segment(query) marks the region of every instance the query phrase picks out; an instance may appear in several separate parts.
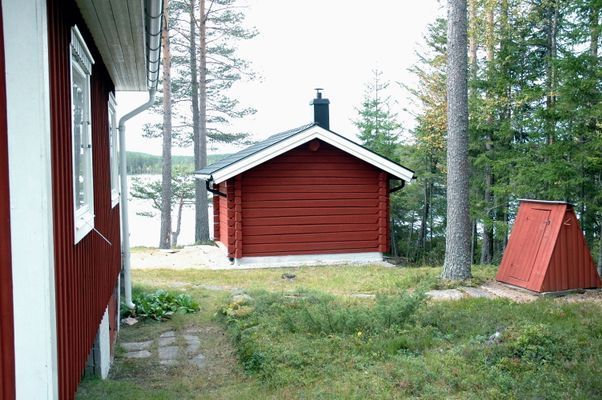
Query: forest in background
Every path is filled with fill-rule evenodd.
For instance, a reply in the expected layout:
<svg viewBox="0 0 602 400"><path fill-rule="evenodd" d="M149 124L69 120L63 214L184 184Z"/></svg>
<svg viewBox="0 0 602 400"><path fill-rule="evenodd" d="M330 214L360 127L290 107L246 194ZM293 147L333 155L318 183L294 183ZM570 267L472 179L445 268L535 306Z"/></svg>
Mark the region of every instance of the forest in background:
<svg viewBox="0 0 602 400"><path fill-rule="evenodd" d="M473 263L496 264L501 260L520 198L568 201L573 204L588 242L598 263L602 268L602 106L600 101L602 86L599 49L601 0L468 0L468 80L471 246ZM152 195L159 198L162 222L160 245L170 247L171 210L181 202L172 189L177 177L173 172L180 160L171 156L171 146L193 146L195 169L212 162L206 156L207 142L245 142L247 133L229 131L230 121L252 114L253 109L228 96L228 89L237 82L254 76L247 63L236 56L236 44L242 40L251 40L257 33L253 28L244 28L244 7L239 7L236 0L172 0L165 3L166 22L163 43L163 75L161 92L154 110L164 121L146 125L146 135L163 138L162 178ZM417 53L418 61L411 69L418 83L414 85L385 80L380 70L368 79L364 99L359 102L355 119L359 140L369 148L416 171L417 180L392 196L392 253L410 263L440 265L445 255L447 152L447 100L446 96L447 22L442 10L442 16L434 19L425 32L424 41ZM196 241L201 243L208 237L205 187L194 181ZM408 99L391 99L388 94L388 85L401 85L407 90ZM414 129L406 129L397 115L409 111L415 119Z"/></svg>
<svg viewBox="0 0 602 400"><path fill-rule="evenodd" d="M162 170L162 156L139 152L135 152L127 151L127 171L128 175L150 174L161 174ZM194 160L193 156L172 156L173 167L187 171L194 172ZM226 156L226 154L211 154L207 156L207 162L210 164Z"/></svg>
<svg viewBox="0 0 602 400"><path fill-rule="evenodd" d="M468 52L470 191L470 208L472 228L472 255L474 263L499 263L509 236L509 230L521 198L568 201L573 204L588 242L601 267L602 213L602 106L600 99L602 84L599 49L601 0L469 0ZM446 218L446 72L447 20L440 16L429 25L417 64L410 69L420 81L416 87L407 87L416 119L416 128L408 132L410 140L401 141L395 106L386 94L388 84L377 70L366 88L366 96L358 112L357 124L363 144L417 171L418 180L392 196L394 253L413 263L439 265L444 258Z"/></svg>

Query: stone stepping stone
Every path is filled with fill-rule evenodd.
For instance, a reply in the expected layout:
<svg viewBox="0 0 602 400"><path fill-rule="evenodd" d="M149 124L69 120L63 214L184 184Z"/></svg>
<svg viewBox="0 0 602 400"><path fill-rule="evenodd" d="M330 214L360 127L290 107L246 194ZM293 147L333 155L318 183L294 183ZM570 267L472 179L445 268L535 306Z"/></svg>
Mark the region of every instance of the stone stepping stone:
<svg viewBox="0 0 602 400"><path fill-rule="evenodd" d="M150 351L146 350L143 350L139 351L135 351L127 352L125 355L126 358L131 359L138 359L147 358L151 356L151 355Z"/></svg>
<svg viewBox="0 0 602 400"><path fill-rule="evenodd" d="M138 351L142 350L146 350L149 349L153 342L153 340L148 340L150 341L136 342L130 342L122 343L120 344L122 348L128 352Z"/></svg>
<svg viewBox="0 0 602 400"><path fill-rule="evenodd" d="M356 294L351 294L351 297L355 298L364 299L372 299L376 298L376 295L372 294L360 293L354 293Z"/></svg>
<svg viewBox="0 0 602 400"><path fill-rule="evenodd" d="M173 365L177 364L177 360L179 353L179 346L166 346L164 347L159 347L158 351L160 363L163 365Z"/></svg>
<svg viewBox="0 0 602 400"><path fill-rule="evenodd" d="M175 331L166 331L160 335L160 338L174 337L176 336Z"/></svg>
<svg viewBox="0 0 602 400"><path fill-rule="evenodd" d="M187 353L195 353L199 350L200 346L200 339L195 335L185 334L183 336L187 344Z"/></svg>
<svg viewBox="0 0 602 400"><path fill-rule="evenodd" d="M443 290L432 290L425 293L427 297L431 298L432 300L437 301L458 300L464 298L464 294L460 290L454 289L447 289Z"/></svg>
<svg viewBox="0 0 602 400"><path fill-rule="evenodd" d="M189 364L190 363L200 368L205 366L206 365L205 360L205 358L203 354L199 354L189 360Z"/></svg>
<svg viewBox="0 0 602 400"><path fill-rule="evenodd" d="M519 289L514 289L500 284L496 282L492 282L481 286L481 288L490 292L499 297L506 298L516 302L522 303L529 302L536 300L538 297L535 295Z"/></svg>
<svg viewBox="0 0 602 400"><path fill-rule="evenodd" d="M174 344L176 340L175 335L174 337L168 336L170 337L161 337L158 339L158 343L160 347L163 347L168 346Z"/></svg>
<svg viewBox="0 0 602 400"><path fill-rule="evenodd" d="M480 288L470 287L460 287L462 288L458 288L469 296L476 298L496 298L497 296L493 293L489 291Z"/></svg>

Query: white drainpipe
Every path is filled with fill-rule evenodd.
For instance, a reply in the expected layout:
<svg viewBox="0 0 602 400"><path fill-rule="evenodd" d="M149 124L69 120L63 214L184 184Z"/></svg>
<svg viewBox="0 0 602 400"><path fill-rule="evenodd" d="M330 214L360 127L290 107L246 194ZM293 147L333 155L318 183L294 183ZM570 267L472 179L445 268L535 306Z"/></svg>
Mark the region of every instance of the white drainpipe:
<svg viewBox="0 0 602 400"><path fill-rule="evenodd" d="M135 305L132 301L132 289L129 234L128 203L127 160L126 147L125 124L128 120L151 107L155 100L156 91L159 75L161 38L162 24L162 10L163 4L162 0L149 0L145 1L146 23L147 47L147 83L149 95L148 101L121 117L118 124L119 134L120 161L121 211L121 219L122 253L124 276L125 298L125 302L128 308L134 309Z"/></svg>
<svg viewBox="0 0 602 400"><path fill-rule="evenodd" d="M149 100L145 103L123 116L119 122L119 135L120 163L121 209L121 226L123 267L124 273L125 301L126 305L131 309L135 308L132 298L131 267L130 262L129 226L128 209L128 197L127 162L125 126L126 121L149 108L154 103L155 99L156 89L149 91Z"/></svg>

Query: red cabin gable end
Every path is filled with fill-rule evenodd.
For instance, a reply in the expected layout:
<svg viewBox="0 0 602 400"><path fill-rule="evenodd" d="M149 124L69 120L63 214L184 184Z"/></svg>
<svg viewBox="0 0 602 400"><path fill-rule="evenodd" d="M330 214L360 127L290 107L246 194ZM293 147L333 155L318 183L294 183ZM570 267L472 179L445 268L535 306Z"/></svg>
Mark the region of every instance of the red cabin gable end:
<svg viewBox="0 0 602 400"><path fill-rule="evenodd" d="M230 258L238 259L250 257L355 253L383 253L388 251L389 235L389 211L388 206L389 174L362 160L318 139L314 139L229 179L217 187L226 197L220 196L214 203L219 207L214 211L216 239L226 247Z"/></svg>

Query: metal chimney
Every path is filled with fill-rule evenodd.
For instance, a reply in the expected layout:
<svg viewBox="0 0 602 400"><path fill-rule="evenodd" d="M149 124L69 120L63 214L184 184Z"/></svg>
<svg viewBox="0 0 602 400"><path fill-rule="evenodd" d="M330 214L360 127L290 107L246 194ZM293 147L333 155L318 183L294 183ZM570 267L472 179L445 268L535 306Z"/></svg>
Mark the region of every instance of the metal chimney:
<svg viewBox="0 0 602 400"><path fill-rule="evenodd" d="M327 98L322 98L322 88L316 88L316 98L311 101L309 105L313 105L314 111L314 122L321 127L325 129L329 129L329 106L330 102Z"/></svg>

